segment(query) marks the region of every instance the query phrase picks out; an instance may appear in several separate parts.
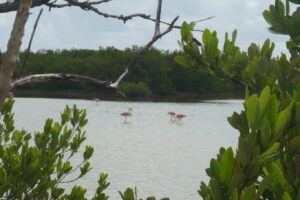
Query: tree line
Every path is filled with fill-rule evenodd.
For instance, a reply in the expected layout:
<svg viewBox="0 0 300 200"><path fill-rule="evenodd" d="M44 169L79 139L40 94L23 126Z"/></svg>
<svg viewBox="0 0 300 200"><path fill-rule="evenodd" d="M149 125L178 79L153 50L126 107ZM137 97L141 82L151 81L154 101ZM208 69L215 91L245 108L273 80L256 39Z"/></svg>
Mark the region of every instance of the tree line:
<svg viewBox="0 0 300 200"><path fill-rule="evenodd" d="M137 64L127 80L120 85L120 91L130 98L145 98L180 95L189 96L202 96L222 94L234 94L239 93L240 89L232 84L224 82L206 70L191 68L184 68L176 63L173 59L178 55L182 55L181 51L168 51L151 48ZM88 76L103 80L115 80L124 69L127 64L141 47L133 46L133 47L120 50L114 47L99 48L98 50L77 49L51 50L42 50L30 53L28 62L24 69L17 67L14 76L19 77L25 74L60 73L79 74ZM42 83L35 83L21 87L22 90L46 90L51 91L80 90L87 93L92 92L96 92L97 88L90 85L82 84L75 82L57 81ZM25 53L21 53L21 60Z"/></svg>

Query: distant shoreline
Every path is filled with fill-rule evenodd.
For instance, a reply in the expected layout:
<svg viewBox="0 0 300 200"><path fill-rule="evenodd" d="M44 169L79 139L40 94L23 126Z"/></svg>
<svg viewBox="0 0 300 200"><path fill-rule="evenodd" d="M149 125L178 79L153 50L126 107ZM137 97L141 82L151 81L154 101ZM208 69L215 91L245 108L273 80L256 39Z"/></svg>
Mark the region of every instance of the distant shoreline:
<svg viewBox="0 0 300 200"><path fill-rule="evenodd" d="M146 98L142 97L134 98L125 98L120 95L110 92L92 92L72 90L62 91L57 91L35 90L16 90L12 93L16 97L22 97L45 98L55 98L78 99L88 99L92 100L95 98L99 98L103 100L120 101L129 101L152 102L198 102L202 100L228 99L243 99L243 94L239 93L216 93L206 94L184 93L178 93L171 95L162 95L160 96L156 95Z"/></svg>

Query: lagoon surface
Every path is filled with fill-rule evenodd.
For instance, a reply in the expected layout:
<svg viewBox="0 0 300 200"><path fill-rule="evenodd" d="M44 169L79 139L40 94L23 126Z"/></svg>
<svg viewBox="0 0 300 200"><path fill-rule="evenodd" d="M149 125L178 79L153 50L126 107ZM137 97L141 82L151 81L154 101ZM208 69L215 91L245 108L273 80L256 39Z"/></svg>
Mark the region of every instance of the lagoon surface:
<svg viewBox="0 0 300 200"><path fill-rule="evenodd" d="M75 104L80 108L86 109L89 122L85 128L87 139L85 144L93 146L95 150L91 163L93 168L88 175L76 182L88 189L89 198L94 194L100 172L108 172L111 184L107 192L112 200L120 199L118 191L123 191L128 187L137 187L139 197L143 198L153 195L159 198L168 197L172 200L187 200L202 199L197 193L201 181L208 181L205 170L209 165L210 159L216 155L220 147L237 146L238 132L230 127L226 119L231 113L242 110L242 100L226 100L204 101L197 103L176 103L122 102L102 101L97 104L93 101L85 100L26 98L16 98L14 109L16 127L31 131L41 131L45 120L49 117L58 120L60 111L67 105ZM168 114L169 110L187 115L180 124L171 122ZM125 124L119 113L129 110L129 107L133 108L133 115Z"/></svg>

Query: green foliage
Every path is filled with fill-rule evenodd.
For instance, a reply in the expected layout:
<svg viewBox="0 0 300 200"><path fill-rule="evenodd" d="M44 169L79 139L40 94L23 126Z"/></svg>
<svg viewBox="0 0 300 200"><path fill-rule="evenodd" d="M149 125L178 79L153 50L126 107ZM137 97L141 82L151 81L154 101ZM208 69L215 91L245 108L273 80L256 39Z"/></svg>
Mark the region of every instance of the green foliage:
<svg viewBox="0 0 300 200"><path fill-rule="evenodd" d="M16 130L14 126L14 120L11 111L14 101L9 98L3 107L0 117L1 121L0 126L0 172L2 176L0 183L0 196L10 199L84 199L86 190L78 186L73 187L71 193L67 194L61 186L61 183L72 182L82 177L91 169L89 161L93 153L93 148L88 146L85 149L82 162L75 165L72 164L72 159L79 149L86 138L85 133L82 129L87 124L86 111L77 109L75 105L71 108L67 107L61 115L61 122L55 122L51 119L47 119L45 123L43 132L38 132L32 134L24 130ZM77 176L70 180L69 175L74 173L78 172ZM80 169L79 172L75 169Z"/></svg>
<svg viewBox="0 0 300 200"><path fill-rule="evenodd" d="M121 197L122 200L135 200L140 199L138 200L142 200L144 199L138 198L137 194L137 190L135 187L134 192L132 188L127 188L123 193L119 191L119 193ZM156 198L152 196L151 197L147 197L146 200L156 200ZM169 198L161 198L163 199L159 199L162 200L169 200Z"/></svg>
<svg viewBox="0 0 300 200"><path fill-rule="evenodd" d="M215 74L223 79L227 79L235 83L247 85L252 92L258 93L267 85L271 86L272 93L280 94L284 94L287 92L292 92L300 80L298 75L300 74L298 62L299 62L299 58L293 58L289 61L283 53L278 60L272 58L272 53L275 45L267 39L261 48L255 44L250 45L247 52L243 52L235 45L236 31L233 32L231 39L230 40L226 32L224 45L222 50L218 50L218 40L216 32L212 32L207 29L203 33L202 41L203 45L199 46L195 44L194 40L182 40L183 48L186 53L185 59L189 58L189 61L184 61L194 67L209 71L211 73ZM182 57L178 57L174 60L179 61L179 64L188 65L181 62Z"/></svg>
<svg viewBox="0 0 300 200"><path fill-rule="evenodd" d="M238 130L240 134L237 151L234 156L231 148L221 151L218 157L218 160L212 159L208 174L214 183L209 182L211 186L219 185L223 189L219 191L219 195L224 199L228 199L233 198L236 190L241 194L253 194L251 187L255 187L254 193L256 196L257 188L262 187L260 193L261 195L270 191L263 184L271 178L265 179L271 174L270 171L273 171L272 164L277 169L275 177L283 177L283 172L278 172L277 168L283 169L282 163L277 163L276 160L279 159L284 137L289 129L290 124L292 124L291 119L293 111L294 103L291 99L289 105L279 110L280 106L275 95L271 95L270 91L270 87L267 86L258 98L255 94L244 101L245 110L240 113L234 113L228 120L232 126ZM201 196L205 199L216 189L202 183L200 191ZM282 188L288 188L289 184L284 184ZM264 174L262 169L266 169ZM259 177L264 177L260 181ZM250 185L250 188L245 187ZM206 188L204 191L202 188Z"/></svg>
<svg viewBox="0 0 300 200"><path fill-rule="evenodd" d="M110 183L108 182L107 181L108 174L101 173L100 176L98 183L98 186L95 194L93 198L91 199L94 200L108 200L109 198L109 196L108 196L103 192L109 187Z"/></svg>
<svg viewBox="0 0 300 200"><path fill-rule="evenodd" d="M265 19L265 20L272 26L268 29L275 33L289 35L291 39L287 42L287 46L292 56L295 57L299 56L300 50L300 32L299 28L300 22L299 23L300 15L300 9L299 7L294 11L292 15L290 15L290 2L297 4L299 4L300 2L295 0L293 0L285 1L285 5L281 0L276 0L274 5L270 5L269 10L264 11L263 15Z"/></svg>
<svg viewBox="0 0 300 200"><path fill-rule="evenodd" d="M205 70L222 78L246 86L244 109L239 113L234 112L228 120L232 127L239 131L238 147L234 152L231 147L226 149L221 148L217 158L211 160L209 168L205 171L210 178L208 184L201 182L199 193L203 199L212 199L216 200L227 199L300 199L300 193L300 114L300 56L299 52L300 39L299 25L300 7L290 16L289 2L300 4L300 2L286 0L285 4L279 0L262 14L271 26L270 30L277 33L289 35L291 40L286 44L292 55L289 60L284 54L277 58L271 57L275 45L268 38L262 46L251 44L246 52L241 51L235 44L237 31L232 32L231 39L226 32L223 50L219 50L217 33L206 29L203 33L201 46L193 36L191 29L187 25L182 31L182 39L180 43L185 53L184 60L182 56L175 59L179 64L200 70Z"/></svg>
<svg viewBox="0 0 300 200"><path fill-rule="evenodd" d="M151 96L151 91L147 85L145 83L141 82L137 83L126 82L122 83L120 87L120 91L124 93L125 95L129 97L138 98L142 97L143 98Z"/></svg>

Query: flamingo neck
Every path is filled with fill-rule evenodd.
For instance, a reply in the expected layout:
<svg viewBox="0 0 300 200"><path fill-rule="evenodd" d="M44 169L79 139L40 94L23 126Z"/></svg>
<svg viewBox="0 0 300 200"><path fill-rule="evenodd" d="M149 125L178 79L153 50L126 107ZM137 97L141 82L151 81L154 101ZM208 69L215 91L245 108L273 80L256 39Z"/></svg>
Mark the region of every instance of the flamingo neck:
<svg viewBox="0 0 300 200"><path fill-rule="evenodd" d="M132 109L131 108L127 111L129 112L129 116L132 116Z"/></svg>

